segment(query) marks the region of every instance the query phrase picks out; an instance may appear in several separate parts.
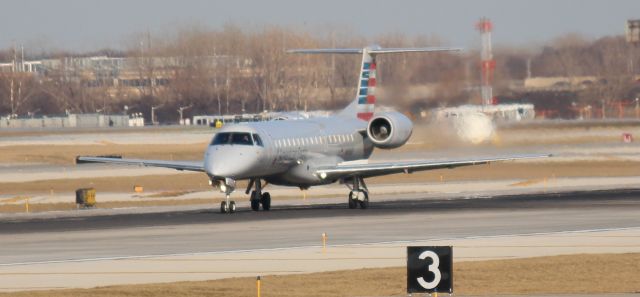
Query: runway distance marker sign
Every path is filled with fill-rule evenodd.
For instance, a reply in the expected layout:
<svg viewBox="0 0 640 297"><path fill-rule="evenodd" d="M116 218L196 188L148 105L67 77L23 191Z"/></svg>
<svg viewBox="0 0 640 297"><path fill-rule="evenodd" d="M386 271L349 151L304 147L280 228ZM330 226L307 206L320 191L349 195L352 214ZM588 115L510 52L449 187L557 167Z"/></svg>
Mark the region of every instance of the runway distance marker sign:
<svg viewBox="0 0 640 297"><path fill-rule="evenodd" d="M453 278L452 273L453 267L452 246L409 246L407 249L407 293L432 293L436 292L447 293L452 293L453 289Z"/></svg>

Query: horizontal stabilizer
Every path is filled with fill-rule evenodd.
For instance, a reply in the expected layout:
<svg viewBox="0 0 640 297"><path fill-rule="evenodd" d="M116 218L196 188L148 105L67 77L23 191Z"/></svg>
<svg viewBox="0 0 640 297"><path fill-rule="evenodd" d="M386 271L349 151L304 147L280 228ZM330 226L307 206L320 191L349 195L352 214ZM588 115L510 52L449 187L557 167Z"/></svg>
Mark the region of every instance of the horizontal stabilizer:
<svg viewBox="0 0 640 297"><path fill-rule="evenodd" d="M373 47L369 48L355 48L332 49L297 49L287 50L287 53L310 54L362 54L365 49L366 49L369 54L377 54L400 53L423 52L433 52L456 51L461 51L461 48L447 47L436 47L414 48L388 48Z"/></svg>

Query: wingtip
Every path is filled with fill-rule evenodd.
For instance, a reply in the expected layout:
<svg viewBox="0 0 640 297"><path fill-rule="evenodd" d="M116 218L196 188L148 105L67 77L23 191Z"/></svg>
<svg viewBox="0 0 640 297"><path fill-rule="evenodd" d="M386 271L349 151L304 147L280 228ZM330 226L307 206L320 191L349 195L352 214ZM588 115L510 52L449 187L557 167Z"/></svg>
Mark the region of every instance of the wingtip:
<svg viewBox="0 0 640 297"><path fill-rule="evenodd" d="M106 158L117 159L121 159L123 158L122 155L117 155L113 154L115 155L110 155L90 156L76 156L75 161L75 163L76 165L81 164L93 163L95 162L84 160L82 159L85 158Z"/></svg>

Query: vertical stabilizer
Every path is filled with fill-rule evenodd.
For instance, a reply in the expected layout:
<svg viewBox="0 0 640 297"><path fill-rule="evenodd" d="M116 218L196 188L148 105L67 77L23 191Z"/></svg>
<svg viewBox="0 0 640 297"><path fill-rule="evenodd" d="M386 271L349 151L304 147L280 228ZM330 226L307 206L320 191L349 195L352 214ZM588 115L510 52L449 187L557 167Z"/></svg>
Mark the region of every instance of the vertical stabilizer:
<svg viewBox="0 0 640 297"><path fill-rule="evenodd" d="M368 121L372 118L375 111L376 96L375 91L377 84L377 69L376 56L379 54L402 53L423 52L459 51L459 48L438 47L420 48L381 48L377 46L373 46L360 49L305 49L289 50L288 53L321 54L361 54L362 56L358 86L355 100L350 103L346 108L339 112L340 116L356 117L361 120Z"/></svg>
<svg viewBox="0 0 640 297"><path fill-rule="evenodd" d="M376 79L376 64L375 55L370 54L367 49L363 49L359 80L356 98L357 98L356 114L357 118L368 121L372 118L374 112L376 99L375 95Z"/></svg>

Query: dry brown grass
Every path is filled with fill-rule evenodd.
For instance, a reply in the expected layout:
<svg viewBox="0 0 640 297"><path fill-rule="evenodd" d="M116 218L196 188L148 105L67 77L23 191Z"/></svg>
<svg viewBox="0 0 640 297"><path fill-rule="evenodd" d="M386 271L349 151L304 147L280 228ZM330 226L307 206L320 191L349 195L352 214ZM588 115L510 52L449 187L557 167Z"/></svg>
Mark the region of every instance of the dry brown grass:
<svg viewBox="0 0 640 297"><path fill-rule="evenodd" d="M629 293L640 292L640 254L602 254L598 255L577 255L546 257L523 259L454 263L454 292L458 295L550 294L613 293ZM380 268L280 276L262 276L262 297L279 296L283 297L294 296L324 297L329 296L406 296L406 267ZM122 286L112 286L88 289L36 291L0 294L4 297L35 296L75 296L79 297L122 296L256 296L255 278L232 278L222 280Z"/></svg>
<svg viewBox="0 0 640 297"><path fill-rule="evenodd" d="M411 174L400 174L368 179L369 184L394 183L441 182L441 177L444 182L455 181L518 179L527 180L538 180L568 177L592 177L637 176L640 162L616 161L598 161L586 162L579 161L575 162L541 163L498 163L486 165L457 168L453 170L446 169L430 171L418 172ZM198 173L177 173L169 175L154 175L123 177L108 177L73 179L47 180L11 183L0 183L0 194L5 195L17 195L26 196L34 194L61 193L73 193L78 188L93 187L99 192L133 192L134 185L140 185L144 187L145 192L177 192L210 190L207 175ZM238 189L243 189L246 183L242 182L238 184Z"/></svg>
<svg viewBox="0 0 640 297"><path fill-rule="evenodd" d="M401 174L384 177L372 178L370 183L382 182L386 183L405 182L439 182L442 175L444 182L451 181L494 180L512 179L533 180L546 178L550 180L554 178L571 177L602 177L625 176L636 176L639 174L640 162L616 161L577 161L573 162L551 162L547 163L511 162L495 163L487 165L474 166L421 172L417 172L412 174Z"/></svg>
<svg viewBox="0 0 640 297"><path fill-rule="evenodd" d="M35 212L42 211L74 209L75 190L79 188L92 187L99 193L110 192L123 193L132 192L135 185L143 185L145 191L152 194L139 196L147 201L140 200L102 203L98 196L98 207L102 208L201 204L216 200L210 199L170 199L194 191L214 191L208 184L208 178L205 174L195 173L179 173L171 175L159 175L54 180L14 183L0 183L0 192L4 195L14 195L15 197L0 200L0 212L25 212L25 204L11 204L18 201L22 201L31 195L64 194L69 196L69 203L39 203L30 205L30 211ZM592 177L637 176L640 163L636 162L604 161L591 162L525 163L497 163L489 165L459 168L454 170L439 170L386 176L367 180L368 184L410 183L429 182L433 183L461 181L515 179L523 180L512 184L512 186L526 187L547 180L551 185L556 178L571 177ZM246 181L238 182L238 189L243 190L246 185Z"/></svg>
<svg viewBox="0 0 640 297"><path fill-rule="evenodd" d="M153 127L145 127L107 128L75 128L53 129L4 129L0 130L0 137L18 137L50 135L71 135L94 134L98 133L103 134L118 134L141 133L146 133L157 134L171 132L207 131L216 131L212 129L199 126L155 126Z"/></svg>
<svg viewBox="0 0 640 297"><path fill-rule="evenodd" d="M0 147L0 163L44 163L60 165L72 165L77 155L100 155L119 154L127 157L175 160L200 160L207 143L158 145L150 146L141 144L121 145L103 141L92 145L57 145L44 147L40 145L10 146ZM615 141L621 139L617 131L624 128L632 131L639 128L630 124L619 125L614 123L601 125L590 123L586 126L580 124L565 126L561 124L536 126L535 124L529 125L518 125L507 127L501 127L498 132L498 136L492 143L479 146L524 146L532 144L568 144L597 143L605 141ZM470 146L467 144L461 143L439 131L435 126L423 124L417 124L414 129L414 133L408 144L396 150L397 152L436 149L446 149L450 147ZM104 133L144 133L159 134L168 132L177 133L181 132L190 133L195 129L186 129L178 128L144 129L97 129L75 130L33 131L0 131L0 136L25 136L79 134ZM529 139L521 135L555 135L559 132L571 135L571 131L584 132L593 129L611 131L611 133L600 134L592 136L582 134L578 137L555 137L543 138L537 137Z"/></svg>
<svg viewBox="0 0 640 297"><path fill-rule="evenodd" d="M207 143L195 144L152 145L124 145L108 143L103 142L95 145L79 145L69 146L65 145L39 146L33 146L29 145L21 146L8 146L0 147L0 163L40 163L69 166L74 164L76 156L83 155L123 155L130 158L140 158L174 160L201 160Z"/></svg>
<svg viewBox="0 0 640 297"><path fill-rule="evenodd" d="M217 209L219 202L223 199L209 198L196 198L194 199L182 199L178 200L174 199L164 200L158 200L142 201L138 200L134 201L112 201L102 202L98 201L95 207L98 208L110 209L114 208L135 207L169 206L192 205L210 204L212 209ZM72 202L60 203L33 203L29 204L29 212L34 213L39 212L73 210L77 209L77 205L73 202L75 198L70 196L69 201ZM26 212L26 205L21 203L22 204L8 204L0 205L0 213L21 213Z"/></svg>
<svg viewBox="0 0 640 297"><path fill-rule="evenodd" d="M50 194L53 190L53 193L67 193L75 195L75 190L79 188L91 187L95 188L98 192L133 192L134 185L143 185L146 192L170 191L182 191L205 190L211 189L208 183L208 178L205 174L193 173L182 173L184 174L166 175L156 175L121 177L110 177L92 178L70 179L47 180L12 183L0 183L0 193L6 195Z"/></svg>
<svg viewBox="0 0 640 297"><path fill-rule="evenodd" d="M192 193L195 191L163 191L165 192L161 192L147 195L141 195L137 197L144 198L164 198L177 197Z"/></svg>
<svg viewBox="0 0 640 297"><path fill-rule="evenodd" d="M529 123L498 127L492 139L486 143L474 145L460 141L455 135L453 131L438 125L418 124L414 127L413 135L407 144L397 150L406 150L441 149L463 147L522 147L532 145L550 145L555 144L572 145L593 143L614 142L621 141L621 131L639 133L640 127L635 123L548 123L542 122L541 123Z"/></svg>
<svg viewBox="0 0 640 297"><path fill-rule="evenodd" d="M406 183L468 181L482 179L490 180L507 179L518 179L523 181L515 184L521 186L527 186L539 181L565 177L592 177L637 176L640 162L631 162L612 159L607 161L585 161L546 163L497 163L486 166L478 166L459 168L452 170L440 170L394 175L369 179L367 183ZM0 182L0 195L24 197L51 193L68 195L73 199L76 188L93 187L100 193L109 192L131 192L134 185L142 185L146 192L150 193L180 193L211 190L206 175L194 173L178 173L169 175L151 175L145 176L89 178L10 183ZM105 142L93 145L61 146L10 146L0 147L0 163L42 163L63 166L73 166L76 155L105 155L116 154L131 158L141 158L175 160L201 160L206 143L195 144L147 145L121 145ZM436 133L431 126L417 125L414 136L419 143L407 144L396 152L436 149L444 149L447 142L437 137L427 137ZM552 135L555 128L544 125L540 127L518 126L503 128L502 145L522 145L522 134L533 132ZM161 133L168 131L182 131L178 129L147 129L93 130L70 131L75 134L90 133L126 133L130 132ZM22 135L33 136L44 134L65 134L69 131L21 131L4 133L0 135L18 136ZM6 205L12 201L4 202L0 201L0 212L11 211L24 211L24 205ZM66 203L47 206L33 207L47 209L68 209ZM126 206L154 205L154 203L126 202ZM580 126L563 128L577 131L594 128ZM144 198L164 199L161 194L144 195ZM575 142L592 142L604 139L597 139L567 140ZM243 188L245 183L240 183L238 188ZM619 137L616 133L610 137ZM453 143L453 146L465 144Z"/></svg>

